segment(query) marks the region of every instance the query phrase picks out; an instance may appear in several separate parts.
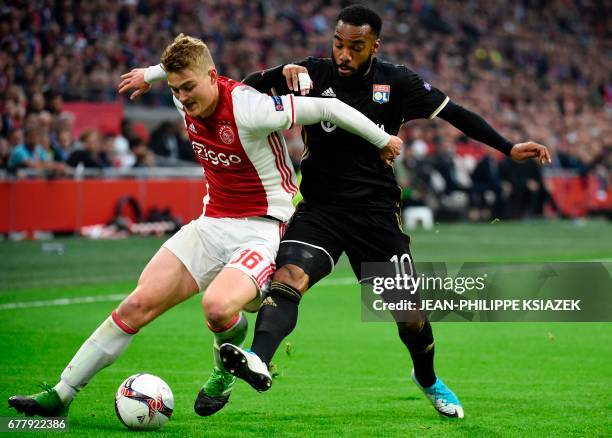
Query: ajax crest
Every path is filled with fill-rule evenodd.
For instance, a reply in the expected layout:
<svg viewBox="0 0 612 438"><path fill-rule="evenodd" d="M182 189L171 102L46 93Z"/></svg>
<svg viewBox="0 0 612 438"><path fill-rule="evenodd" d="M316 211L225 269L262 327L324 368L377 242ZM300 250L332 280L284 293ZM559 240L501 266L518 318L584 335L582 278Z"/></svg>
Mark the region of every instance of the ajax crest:
<svg viewBox="0 0 612 438"><path fill-rule="evenodd" d="M235 139L235 135L233 129L228 125L222 125L219 129L219 136L222 142L229 145L233 143Z"/></svg>

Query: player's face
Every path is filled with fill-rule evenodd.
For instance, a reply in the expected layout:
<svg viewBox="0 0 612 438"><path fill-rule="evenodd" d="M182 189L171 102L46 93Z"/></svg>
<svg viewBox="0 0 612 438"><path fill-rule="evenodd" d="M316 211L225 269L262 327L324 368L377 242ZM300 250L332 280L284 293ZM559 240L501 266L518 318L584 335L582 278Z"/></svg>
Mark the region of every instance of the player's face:
<svg viewBox="0 0 612 438"><path fill-rule="evenodd" d="M335 29L332 53L335 66L339 75L347 77L359 72L363 70L364 74L370 64L372 55L377 52L380 45L380 40L376 38L369 25L356 26L339 21Z"/></svg>
<svg viewBox="0 0 612 438"><path fill-rule="evenodd" d="M174 96L180 101L186 114L192 117L206 117L210 116L216 107L218 99L217 76L217 71L213 68L206 73L203 73L197 70L187 69L177 72L169 72L167 76L168 83Z"/></svg>

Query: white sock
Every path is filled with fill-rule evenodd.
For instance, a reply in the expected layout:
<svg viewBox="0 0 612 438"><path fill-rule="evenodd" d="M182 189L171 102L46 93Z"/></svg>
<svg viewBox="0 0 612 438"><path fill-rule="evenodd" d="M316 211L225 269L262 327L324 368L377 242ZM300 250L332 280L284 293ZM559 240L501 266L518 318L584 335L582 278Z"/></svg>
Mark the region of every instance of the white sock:
<svg viewBox="0 0 612 438"><path fill-rule="evenodd" d="M220 346L224 343L230 343L239 347L242 347L248 331L248 321L242 312L240 312L237 318L221 331L216 331L208 324L209 328L213 331L214 338L213 349L215 367L221 370L224 370L219 353Z"/></svg>
<svg viewBox="0 0 612 438"><path fill-rule="evenodd" d="M62 373L60 382L54 387L63 403L68 405L76 395L90 380L100 370L111 364L120 356L130 343L132 336L138 331L132 329L122 322L114 311L113 314L103 322L83 344Z"/></svg>

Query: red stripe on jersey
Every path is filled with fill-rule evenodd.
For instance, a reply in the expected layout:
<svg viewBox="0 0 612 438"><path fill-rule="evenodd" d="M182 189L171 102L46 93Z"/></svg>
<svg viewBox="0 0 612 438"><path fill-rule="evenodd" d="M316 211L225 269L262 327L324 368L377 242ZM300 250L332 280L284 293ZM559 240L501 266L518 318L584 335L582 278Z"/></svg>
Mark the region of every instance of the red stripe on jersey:
<svg viewBox="0 0 612 438"><path fill-rule="evenodd" d="M286 156L284 153L281 156L282 161L285 165L289 173L289 183L293 190L293 196L297 193L299 189L297 185L293 182L293 180L292 176L294 175L293 166L291 162L287 163ZM282 142L279 134L277 133L276 132L276 136L280 144L282 145Z"/></svg>
<svg viewBox="0 0 612 438"><path fill-rule="evenodd" d="M274 155L278 157L277 167L283 177L283 179L287 192L293 196L297 193L297 188L293 182L292 177L293 173L291 168L286 164L286 162L283 145L277 132L271 134L276 151Z"/></svg>
<svg viewBox="0 0 612 438"><path fill-rule="evenodd" d="M270 134L267 138L272 152L274 156L275 165L281 176L281 186L287 193L292 194L292 189L288 181L291 181L291 173L287 174L287 169L283 167L282 162L282 150L283 149L279 150L279 146L276 142L274 134Z"/></svg>
<svg viewBox="0 0 612 438"><path fill-rule="evenodd" d="M230 218L260 216L268 214L268 195L255 165L251 162L241 141L234 114L232 91L243 84L224 77L219 77L219 101L212 115L204 119L185 115L186 128L196 156L203 168L208 186L208 199L204 213L207 217L226 217Z"/></svg>
<svg viewBox="0 0 612 438"><path fill-rule="evenodd" d="M270 148L274 156L275 164L276 167L279 171L281 175L281 185L284 191L289 193L290 191L286 185L285 182L285 178L280 169L280 161L278 156L277 153L275 145L272 139L272 135L270 134L267 138Z"/></svg>
<svg viewBox="0 0 612 438"><path fill-rule="evenodd" d="M291 107L292 112L291 113L291 125L289 129L291 129L294 125L295 118L294 115L294 108L293 95L290 94L289 97L290 97Z"/></svg>
<svg viewBox="0 0 612 438"><path fill-rule="evenodd" d="M287 174L287 178L288 185L292 191L292 195L294 195L298 192L298 187L294 184L292 178L293 172L291 167L287 163L285 155L283 146L282 145L282 141L277 131L272 134L276 141L279 149L279 153L281 162L281 165Z"/></svg>

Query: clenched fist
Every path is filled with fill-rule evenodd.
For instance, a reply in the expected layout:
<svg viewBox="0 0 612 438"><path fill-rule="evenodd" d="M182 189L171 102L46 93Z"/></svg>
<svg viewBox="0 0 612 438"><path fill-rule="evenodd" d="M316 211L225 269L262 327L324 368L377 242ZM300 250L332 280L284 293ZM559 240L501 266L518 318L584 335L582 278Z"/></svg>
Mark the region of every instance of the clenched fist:
<svg viewBox="0 0 612 438"><path fill-rule="evenodd" d="M299 92L303 96L308 95L313 86L313 83L309 76L306 68L302 66L294 64L288 64L283 67L282 75L286 78L288 88L290 91Z"/></svg>
<svg viewBox="0 0 612 438"><path fill-rule="evenodd" d="M400 155L402 145L403 143L402 139L396 136L392 136L386 146L381 149L379 153L381 159L388 164L392 165L395 158Z"/></svg>

